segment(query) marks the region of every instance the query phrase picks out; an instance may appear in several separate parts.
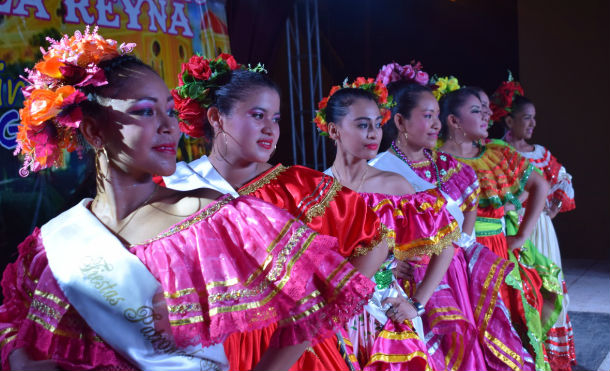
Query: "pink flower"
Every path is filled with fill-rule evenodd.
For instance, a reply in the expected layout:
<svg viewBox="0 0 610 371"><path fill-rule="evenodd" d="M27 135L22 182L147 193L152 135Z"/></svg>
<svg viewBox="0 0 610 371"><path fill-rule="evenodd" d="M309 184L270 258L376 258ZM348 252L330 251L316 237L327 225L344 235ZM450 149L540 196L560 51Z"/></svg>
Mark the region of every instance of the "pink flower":
<svg viewBox="0 0 610 371"><path fill-rule="evenodd" d="M421 71L417 71L416 75L414 80L421 85L427 85L429 81L429 75L425 72Z"/></svg>
<svg viewBox="0 0 610 371"><path fill-rule="evenodd" d="M413 79L416 75L415 71L411 65L409 64L408 64L404 66L399 66L399 68L400 76L405 80L409 80Z"/></svg>

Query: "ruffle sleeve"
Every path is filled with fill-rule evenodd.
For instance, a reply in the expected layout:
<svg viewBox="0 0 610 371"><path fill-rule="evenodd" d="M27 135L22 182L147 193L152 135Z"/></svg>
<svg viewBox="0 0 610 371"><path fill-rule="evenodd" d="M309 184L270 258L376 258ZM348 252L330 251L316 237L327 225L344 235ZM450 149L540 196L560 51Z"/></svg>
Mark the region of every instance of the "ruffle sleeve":
<svg viewBox="0 0 610 371"><path fill-rule="evenodd" d="M382 223L390 229L395 240L394 255L401 260L416 256L438 254L444 249L452 245L452 242L458 239L460 235L458 223L445 208L446 200L436 188L409 195L396 196L373 193L365 193L361 194L369 206L379 217Z"/></svg>
<svg viewBox="0 0 610 371"><path fill-rule="evenodd" d="M40 230L36 228L18 247L19 254L16 262L9 265L4 272L2 282L4 300L0 310L0 341L2 364L3 369L10 369L8 358L12 351L19 348L24 348L30 357L36 360L55 360L60 368L69 370L110 369L134 369L131 365L98 337L72 307L63 294L50 270L40 234Z"/></svg>
<svg viewBox="0 0 610 371"><path fill-rule="evenodd" d="M309 340L315 343L330 335L350 318L361 311L374 287L372 281L362 275L336 251L336 239L317 234L285 211L256 198L245 196L236 199L224 198L182 222L148 243L132 246L131 251L139 257L161 284L167 302L171 329L178 346L200 344L204 346L221 342L232 333L249 331L277 323L281 331L275 340L283 346L295 344Z"/></svg>
<svg viewBox="0 0 610 371"><path fill-rule="evenodd" d="M505 142L495 139L486 143L480 156L473 158L460 158L459 160L473 168L478 176L481 191L479 199L479 207L484 208L488 207L499 208L509 202L520 208L522 206L517 197L523 192L531 174L534 169L534 165L517 151Z"/></svg>
<svg viewBox="0 0 610 371"><path fill-rule="evenodd" d="M289 212L300 219L316 232L337 238L339 252L345 257L352 258L364 255L376 246L383 238L387 237L377 216L366 204L357 193L343 186L333 178L322 173L302 166L293 166L286 168L281 165L277 165L251 182L240 188L239 193L243 195L250 195L261 199Z"/></svg>

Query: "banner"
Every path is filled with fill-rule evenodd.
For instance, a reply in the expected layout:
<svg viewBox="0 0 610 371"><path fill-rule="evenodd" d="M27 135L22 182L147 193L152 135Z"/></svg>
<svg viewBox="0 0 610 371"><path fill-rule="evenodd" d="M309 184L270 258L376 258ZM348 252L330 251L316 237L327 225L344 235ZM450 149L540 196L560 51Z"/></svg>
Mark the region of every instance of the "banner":
<svg viewBox="0 0 610 371"><path fill-rule="evenodd" d="M12 259L17 246L33 229L75 204L81 197L90 196L95 184L95 169L90 160L79 159L76 153L68 154L67 168L31 173L26 179L19 176L20 161L13 154L16 144L16 136L23 99L21 89L26 85L18 78L42 56L39 48L48 46L47 37L58 39L64 34L72 35L76 30L84 31L86 26L98 26L100 35L122 42L136 42L135 55L153 67L171 88L177 85L181 64L195 54L211 57L230 50L224 0L186 0L180 1L150 0L0 0L0 243L3 253L0 262L1 269ZM203 152L203 142L185 137L181 142L178 157L188 160L199 157Z"/></svg>

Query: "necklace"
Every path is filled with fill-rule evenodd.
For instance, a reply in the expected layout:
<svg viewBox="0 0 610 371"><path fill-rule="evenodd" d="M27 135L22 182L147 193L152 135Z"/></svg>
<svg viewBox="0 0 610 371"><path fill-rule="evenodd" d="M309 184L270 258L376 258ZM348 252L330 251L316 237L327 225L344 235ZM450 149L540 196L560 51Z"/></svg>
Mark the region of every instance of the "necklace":
<svg viewBox="0 0 610 371"><path fill-rule="evenodd" d="M442 180L438 166L434 160L431 153L427 148L423 150L424 155L430 163L431 163L435 170L436 181L436 185L439 190L446 192L442 183ZM398 148L398 147L393 140L391 147L392 149L398 157L410 167L415 170L413 166L413 162L409 160L405 154ZM427 170L428 174L431 175Z"/></svg>
<svg viewBox="0 0 610 371"><path fill-rule="evenodd" d="M139 205L131 214L128 219L118 230L114 231L115 235L119 235L134 218L137 213L148 204L153 197L156 193L159 188L156 184L155 188L144 202ZM97 198L93 201L97 204ZM91 208L93 209L93 204Z"/></svg>
<svg viewBox="0 0 610 371"><path fill-rule="evenodd" d="M362 177L358 186L354 191L357 192L359 191L363 184L367 174L369 166L368 165L365 167L365 171L363 173ZM334 164L333 164L331 169L332 171L335 175L337 179L342 185L343 185L347 184L343 182L339 176L339 174Z"/></svg>

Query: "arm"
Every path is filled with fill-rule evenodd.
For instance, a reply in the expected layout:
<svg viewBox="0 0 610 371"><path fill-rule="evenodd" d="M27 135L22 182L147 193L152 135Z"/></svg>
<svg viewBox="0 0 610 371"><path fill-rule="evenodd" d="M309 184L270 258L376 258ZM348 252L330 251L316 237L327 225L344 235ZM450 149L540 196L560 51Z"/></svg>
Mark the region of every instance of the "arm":
<svg viewBox="0 0 610 371"><path fill-rule="evenodd" d="M451 246L446 248L438 255L432 256L424 277L421 283L418 287L413 298L425 306L427 302L435 290L446 273L454 254L454 248Z"/></svg>
<svg viewBox="0 0 610 371"><path fill-rule="evenodd" d="M360 273L370 278L377 272L387 257L388 255L388 245L384 238L376 247L371 250L365 255L354 258L350 260L350 263L356 267Z"/></svg>
<svg viewBox="0 0 610 371"><path fill-rule="evenodd" d="M515 236L507 237L508 248L511 249L520 248L531 234L540 215L545 205L547 195L549 191L549 186L545 179L536 172L532 172L524 189L529 193L528 200L528 206L526 210L518 232Z"/></svg>
<svg viewBox="0 0 610 371"><path fill-rule="evenodd" d="M253 371L279 371L288 370L300 357L309 345L309 343L305 342L297 345L281 347L282 348L269 347L265 352L258 363L253 369Z"/></svg>
<svg viewBox="0 0 610 371"><path fill-rule="evenodd" d="M470 211L464 212L464 219L462 227L462 233L465 233L471 236L474 231L474 228L475 224L477 211L476 208L475 209Z"/></svg>

